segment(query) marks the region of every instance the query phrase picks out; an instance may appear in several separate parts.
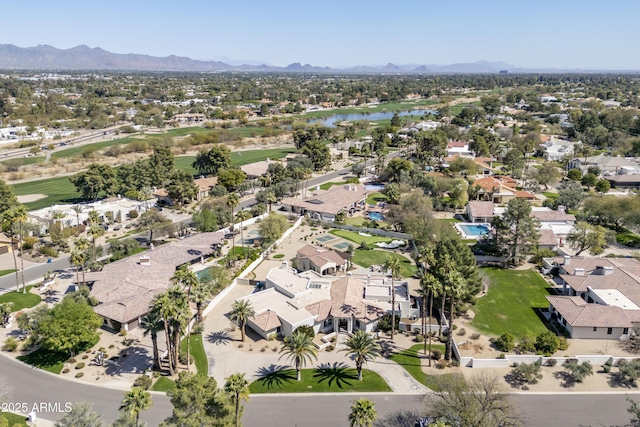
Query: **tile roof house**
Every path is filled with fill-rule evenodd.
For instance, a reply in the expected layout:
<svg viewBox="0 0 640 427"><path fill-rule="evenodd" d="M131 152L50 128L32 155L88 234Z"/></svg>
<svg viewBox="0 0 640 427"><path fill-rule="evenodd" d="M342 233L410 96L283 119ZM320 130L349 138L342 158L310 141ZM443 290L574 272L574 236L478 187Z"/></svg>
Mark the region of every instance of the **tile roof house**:
<svg viewBox="0 0 640 427"><path fill-rule="evenodd" d="M481 186L477 198L490 201L497 204L503 204L514 198L524 198L528 200L534 200L536 195L527 191L518 190L516 187L517 185L515 180L509 177L503 176L487 176L474 181L473 186Z"/></svg>
<svg viewBox="0 0 640 427"><path fill-rule="evenodd" d="M355 277L350 274L342 277L322 276L312 271L299 273L291 269L285 261L281 267L271 269L265 278L266 289L241 298L250 302L255 312L254 316L248 319L247 325L263 337L267 338L279 335L290 336L297 327L304 325L312 326L315 332L332 332L342 330L349 332L360 329L372 332L379 318L391 311L391 279L384 277ZM408 282L394 281L396 296L396 313L403 318L418 318L418 309L411 307L412 301L409 295Z"/></svg>
<svg viewBox="0 0 640 427"><path fill-rule="evenodd" d="M319 219L332 222L335 218L335 215L342 210L349 214L363 206L367 195L367 191L362 185L354 184L346 184L342 187L333 186L328 190L313 190L311 195L304 199L289 197L283 199L281 202L286 211L302 214L308 213L313 219Z"/></svg>
<svg viewBox="0 0 640 427"><path fill-rule="evenodd" d="M547 296L551 316L564 326L572 338L590 339L617 339L629 333L629 329L640 325L640 263L633 258L589 258L565 256L545 259L544 264L547 269L557 268L559 277L563 286L562 295L554 296Z"/></svg>
<svg viewBox="0 0 640 427"><path fill-rule="evenodd" d="M196 185L197 189L197 193L196 200L200 201L209 195L209 190L216 185L218 181L218 177L206 177L202 176L194 180L194 184Z"/></svg>
<svg viewBox="0 0 640 427"><path fill-rule="evenodd" d="M4 233L0 232L0 254L3 254L11 252L12 250L17 248L17 243L14 243L13 239L12 239Z"/></svg>
<svg viewBox="0 0 640 427"><path fill-rule="evenodd" d="M141 318L148 313L153 298L159 293L166 291L171 285L171 278L179 265L201 261L207 255L217 252L223 243L224 237L222 232L198 233L197 234L150 249L141 253L105 265L101 271L86 273L86 279L91 290L91 296L95 297L100 303L94 307L95 312L103 317L105 326L116 331L133 329L137 327Z"/></svg>
<svg viewBox="0 0 640 427"><path fill-rule="evenodd" d="M269 166L273 162L269 159L258 162L251 163L244 165L240 166L240 169L246 174L248 179L252 179L259 178L266 174Z"/></svg>
<svg viewBox="0 0 640 427"><path fill-rule="evenodd" d="M335 250L318 247L311 245L307 245L297 251L296 260L296 265L298 269L303 271L312 270L321 275L330 274L334 274L338 271L345 271L348 265L347 255Z"/></svg>
<svg viewBox="0 0 640 427"><path fill-rule="evenodd" d="M640 173L640 165L637 161L629 160L619 156L608 156L601 154L596 156L577 158L572 159L569 164L569 169L580 169L585 174L590 166L597 166L602 173L619 174L636 174Z"/></svg>

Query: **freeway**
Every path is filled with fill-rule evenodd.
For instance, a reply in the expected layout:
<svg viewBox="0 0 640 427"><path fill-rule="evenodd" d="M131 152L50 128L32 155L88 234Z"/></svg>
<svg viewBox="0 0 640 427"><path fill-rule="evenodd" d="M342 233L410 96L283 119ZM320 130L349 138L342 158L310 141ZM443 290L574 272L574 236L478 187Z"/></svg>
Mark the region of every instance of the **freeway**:
<svg viewBox="0 0 640 427"><path fill-rule="evenodd" d="M352 400L365 396L375 402L380 417L397 410L419 410L424 407L421 396L382 393L370 394L345 394L252 395L244 410L243 425L265 427L298 426L310 427L345 426ZM536 393L515 395L515 400L525 414L527 426L534 427L543 426L566 427L585 426L626 425L630 419L624 393L575 393L568 391L564 393ZM35 405L47 404L50 409L63 408L65 403L86 400L94 403L94 409L109 421L114 420L124 391L101 387L62 378L13 361L5 356L0 356L0 371L14 388L12 400L14 404L25 404L30 409ZM153 408L142 412L141 418L151 426L156 426L171 413L171 404L163 393L153 393ZM38 417L50 420L56 420L63 416L61 412L43 412Z"/></svg>

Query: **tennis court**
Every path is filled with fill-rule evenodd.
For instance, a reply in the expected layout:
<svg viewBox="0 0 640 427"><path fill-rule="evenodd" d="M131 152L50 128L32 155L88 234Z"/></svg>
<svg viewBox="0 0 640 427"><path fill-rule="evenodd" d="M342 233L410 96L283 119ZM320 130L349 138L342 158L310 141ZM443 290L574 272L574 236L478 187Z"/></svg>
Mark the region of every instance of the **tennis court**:
<svg viewBox="0 0 640 427"><path fill-rule="evenodd" d="M324 235L326 236L319 237L315 239L316 241L324 243L331 241L336 239L336 237L331 235Z"/></svg>

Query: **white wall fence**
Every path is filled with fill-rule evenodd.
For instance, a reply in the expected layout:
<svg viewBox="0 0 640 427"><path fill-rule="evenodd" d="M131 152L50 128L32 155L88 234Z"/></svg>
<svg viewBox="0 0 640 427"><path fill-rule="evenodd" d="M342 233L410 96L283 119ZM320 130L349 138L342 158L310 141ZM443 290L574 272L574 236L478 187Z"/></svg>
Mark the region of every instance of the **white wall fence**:
<svg viewBox="0 0 640 427"><path fill-rule="evenodd" d="M205 316L223 299L234 289L237 284L241 284L245 285L249 284L249 280L245 278L251 272L273 251L275 247L284 241L288 237L301 225L304 218L300 216L293 225L294 226L288 228L279 239L262 252L260 256L250 264L222 291L212 299L203 311L203 316ZM252 219L256 220L258 218L264 218L267 213L258 217ZM246 220L243 224L245 224L251 220Z"/></svg>

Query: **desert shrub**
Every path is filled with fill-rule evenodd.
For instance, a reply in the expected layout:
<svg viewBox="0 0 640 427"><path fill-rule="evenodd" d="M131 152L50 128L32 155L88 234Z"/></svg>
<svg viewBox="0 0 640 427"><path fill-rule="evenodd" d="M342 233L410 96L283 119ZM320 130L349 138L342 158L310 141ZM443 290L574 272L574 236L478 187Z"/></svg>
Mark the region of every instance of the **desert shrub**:
<svg viewBox="0 0 640 427"><path fill-rule="evenodd" d="M521 338L519 343L518 348L521 353L534 353L536 350L535 344L535 340L531 337L526 336Z"/></svg>
<svg viewBox="0 0 640 427"><path fill-rule="evenodd" d="M414 341L420 343L424 341L424 337L421 335L419 334L415 336Z"/></svg>
<svg viewBox="0 0 640 427"><path fill-rule="evenodd" d="M553 367L557 365L557 360L553 358L551 358L547 360L546 365L549 367Z"/></svg>
<svg viewBox="0 0 640 427"><path fill-rule="evenodd" d="M12 352L16 351L18 349L19 343L14 337L8 337L5 341L2 348L3 351Z"/></svg>
<svg viewBox="0 0 640 427"><path fill-rule="evenodd" d="M83 361L84 360L88 359L89 356L86 354L85 353L82 357Z"/></svg>
<svg viewBox="0 0 640 427"><path fill-rule="evenodd" d="M83 362L81 362L76 365L75 369L83 369L85 367L85 363Z"/></svg>
<svg viewBox="0 0 640 427"><path fill-rule="evenodd" d="M606 373L610 373L611 369L611 366L609 365L603 365L603 372Z"/></svg>
<svg viewBox="0 0 640 427"><path fill-rule="evenodd" d="M62 373L67 373L71 370L68 368L64 368L62 371Z"/></svg>
<svg viewBox="0 0 640 427"><path fill-rule="evenodd" d="M134 210L130 210L129 213L129 218L132 219L136 219L139 215L138 211Z"/></svg>
<svg viewBox="0 0 640 427"><path fill-rule="evenodd" d="M152 380L149 376L145 375L141 375L136 378L133 385L136 387L139 387L145 389L143 390L147 390L151 387L152 381Z"/></svg>
<svg viewBox="0 0 640 427"><path fill-rule="evenodd" d="M585 361L580 365L576 359L568 359L563 365L563 366L573 381L580 383L588 376L593 375L593 369L590 363Z"/></svg>
<svg viewBox="0 0 640 427"><path fill-rule="evenodd" d="M541 372L540 374L541 367L539 363L533 363L529 364L525 363L521 363L515 367L511 372L512 375L517 382L521 384L536 384L542 377Z"/></svg>
<svg viewBox="0 0 640 427"><path fill-rule="evenodd" d="M569 344L568 340L564 337L559 337L558 342L559 340L558 350L563 351L568 349L569 348Z"/></svg>
<svg viewBox="0 0 640 427"><path fill-rule="evenodd" d="M447 362L443 360L444 361L440 361L436 363L435 362L435 367L438 369L442 370L446 368L448 366Z"/></svg>
<svg viewBox="0 0 640 427"><path fill-rule="evenodd" d="M440 350L436 349L434 349L431 353L431 358L434 360L438 360L442 357L442 353Z"/></svg>
<svg viewBox="0 0 640 427"><path fill-rule="evenodd" d="M330 345L326 347L326 351L329 352L333 351L336 348L332 345Z"/></svg>
<svg viewBox="0 0 640 427"><path fill-rule="evenodd" d="M512 334L506 332L496 339L495 338L494 343L499 350L505 352L510 352L514 350L515 344L515 340Z"/></svg>
<svg viewBox="0 0 640 427"><path fill-rule="evenodd" d="M477 333L473 333L470 335L470 339L474 340L478 340L481 336L481 334L476 332Z"/></svg>
<svg viewBox="0 0 640 427"><path fill-rule="evenodd" d="M188 364L187 363L187 352L185 351L183 351L179 353L179 362L184 365ZM189 355L189 362L191 365L194 361L194 359L192 355Z"/></svg>
<svg viewBox="0 0 640 427"><path fill-rule="evenodd" d="M84 376L84 372L78 372L75 376L75 378L80 378Z"/></svg>
<svg viewBox="0 0 640 427"><path fill-rule="evenodd" d="M466 330L465 328L461 328L457 333L458 336L464 336L466 334Z"/></svg>
<svg viewBox="0 0 640 427"><path fill-rule="evenodd" d="M391 329L391 317L393 317L389 314L386 314L379 319L377 326L379 330L385 332L389 332ZM399 316L395 316L395 330L398 332L400 319Z"/></svg>
<svg viewBox="0 0 640 427"><path fill-rule="evenodd" d="M558 349L560 344L560 340L553 332L549 331L545 331L539 335L536 339L535 347L537 352L538 353L548 357L554 354Z"/></svg>
<svg viewBox="0 0 640 427"><path fill-rule="evenodd" d="M506 359L506 357L504 353L502 353L498 355L497 359Z"/></svg>
<svg viewBox="0 0 640 427"><path fill-rule="evenodd" d="M614 366L618 367L622 367L624 366L629 362L625 359L618 359L614 364Z"/></svg>
<svg viewBox="0 0 640 427"><path fill-rule="evenodd" d="M47 246L41 246L39 249L40 253L43 255L51 257L58 257L58 250L57 252L54 248Z"/></svg>

